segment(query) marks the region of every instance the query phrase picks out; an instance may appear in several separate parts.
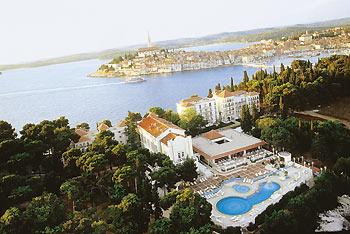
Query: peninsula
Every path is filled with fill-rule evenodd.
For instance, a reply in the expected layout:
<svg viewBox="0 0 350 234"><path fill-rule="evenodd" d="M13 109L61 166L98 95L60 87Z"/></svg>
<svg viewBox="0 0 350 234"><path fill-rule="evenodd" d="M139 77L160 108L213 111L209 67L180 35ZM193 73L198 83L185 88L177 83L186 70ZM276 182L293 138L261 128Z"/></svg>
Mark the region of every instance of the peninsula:
<svg viewBox="0 0 350 234"><path fill-rule="evenodd" d="M311 32L307 31L290 37L283 37L277 40L262 40L245 48L237 50L206 52L208 51L198 51L194 52L181 49L167 49L152 45L149 38L148 47L139 48L136 53L120 56L107 63L100 66L97 71L89 75L91 77L135 77L147 75L205 69L231 65L242 65L266 68L275 59L279 57L296 57L317 56L321 54L330 54L334 53L341 54L350 54L350 32L349 28L343 27L335 27L333 28Z"/></svg>

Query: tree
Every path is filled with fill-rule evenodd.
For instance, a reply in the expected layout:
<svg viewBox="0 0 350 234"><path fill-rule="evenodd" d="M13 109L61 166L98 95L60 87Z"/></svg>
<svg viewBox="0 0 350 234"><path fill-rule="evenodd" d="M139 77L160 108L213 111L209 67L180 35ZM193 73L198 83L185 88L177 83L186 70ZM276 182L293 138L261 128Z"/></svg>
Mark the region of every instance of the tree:
<svg viewBox="0 0 350 234"><path fill-rule="evenodd" d="M150 225L149 230L149 234L166 234L170 233L171 223L171 221L167 218L161 218L156 220Z"/></svg>
<svg viewBox="0 0 350 234"><path fill-rule="evenodd" d="M293 233L297 233L296 224L295 218L289 213L287 211L283 210L278 210L280 211L274 211L271 216L266 216L266 220L262 229L262 233L288 233L292 234Z"/></svg>
<svg viewBox="0 0 350 234"><path fill-rule="evenodd" d="M113 177L113 181L116 183L126 184L129 188L130 186L130 181L134 176L134 171L133 171L131 166L124 166L120 168L119 168L114 172Z"/></svg>
<svg viewBox="0 0 350 234"><path fill-rule="evenodd" d="M248 83L249 81L249 77L247 73L247 71L244 71L243 79L243 83Z"/></svg>
<svg viewBox="0 0 350 234"><path fill-rule="evenodd" d="M198 177L197 168L194 160L189 158L188 158L182 163L177 165L176 168L177 173L179 178L184 181L192 182Z"/></svg>
<svg viewBox="0 0 350 234"><path fill-rule="evenodd" d="M125 130L127 137L127 143L130 147L135 148L136 148L140 145L140 141L139 134L136 132L137 126L136 122L142 119L140 113L138 113L128 112L128 116L126 119L126 130Z"/></svg>
<svg viewBox="0 0 350 234"><path fill-rule="evenodd" d="M88 152L84 154L77 160L77 166L82 170L85 172L97 173L97 175L99 175L101 171L105 169L108 164L108 161L105 155L103 154L97 154L93 152Z"/></svg>
<svg viewBox="0 0 350 234"><path fill-rule="evenodd" d="M174 204L170 214L170 219L172 223L173 231L178 233L190 231L191 228L198 229L208 224L211 224L211 220L210 217L212 208L211 204L207 202L205 198L202 197L198 194L193 193L190 189L184 189L182 193L177 196L175 204Z"/></svg>
<svg viewBox="0 0 350 234"><path fill-rule="evenodd" d="M11 234L20 233L23 231L21 226L22 218L22 212L16 207L10 207L10 208L6 210L4 214L1 216L0 221L0 225L2 224L4 225L2 234L3 233L7 233ZM0 226L0 230L1 232L1 228Z"/></svg>
<svg viewBox="0 0 350 234"><path fill-rule="evenodd" d="M13 140L15 139L17 135L14 128L12 128L12 125L2 120L0 120L0 142L4 141L5 140Z"/></svg>
<svg viewBox="0 0 350 234"><path fill-rule="evenodd" d="M101 123L100 121L100 124L104 124L108 126L108 127L112 127L112 125L111 121L106 119L107 120L103 120Z"/></svg>
<svg viewBox="0 0 350 234"><path fill-rule="evenodd" d="M81 150L76 148L73 148L63 153L62 158L63 156L63 161L65 168L67 168L70 172L75 173L77 170L76 161L80 158L82 154Z"/></svg>
<svg viewBox="0 0 350 234"><path fill-rule="evenodd" d="M166 188L172 188L175 184L177 181L177 177L176 173L175 168L166 166L164 167L162 167L157 170L150 173L151 178L156 181L156 186L162 188L163 188L164 192L166 191Z"/></svg>
<svg viewBox="0 0 350 234"><path fill-rule="evenodd" d="M235 84L234 86L234 81L232 77L230 79L230 91L234 91L234 88Z"/></svg>
<svg viewBox="0 0 350 234"><path fill-rule="evenodd" d="M207 97L210 98L214 97L213 96L213 94L212 89L209 89Z"/></svg>
<svg viewBox="0 0 350 234"><path fill-rule="evenodd" d="M150 111L148 112L153 113L162 118L163 118L164 114L165 114L165 110L160 107L153 107L148 110Z"/></svg>
<svg viewBox="0 0 350 234"><path fill-rule="evenodd" d="M249 107L247 105L243 105L242 107L240 119L241 119L241 126L242 130L246 133L249 133L252 129L253 125L253 121L252 117L250 113Z"/></svg>
<svg viewBox="0 0 350 234"><path fill-rule="evenodd" d="M313 139L312 146L312 151L315 156L322 160L326 160L326 161L334 163L337 159L346 155L350 152L350 135L349 131L342 126L339 122L330 121L326 121L320 123L316 128L316 133L317 133Z"/></svg>
<svg viewBox="0 0 350 234"><path fill-rule="evenodd" d="M24 216L27 223L28 222L30 228L35 231L39 231L43 230L46 226L53 227L59 224L64 220L65 216L65 208L63 202L55 195L51 193L45 193L38 197L33 198L31 202L28 204L27 208L24 212Z"/></svg>
<svg viewBox="0 0 350 234"><path fill-rule="evenodd" d="M83 123L78 124L76 127L76 128L86 130L84 131L89 131L90 129L90 127L88 123L83 122Z"/></svg>
<svg viewBox="0 0 350 234"><path fill-rule="evenodd" d="M127 159L126 157L127 149L125 145L123 144L119 144L113 147L112 152L114 160L113 160L117 166L119 166L125 164Z"/></svg>
<svg viewBox="0 0 350 234"><path fill-rule="evenodd" d="M79 187L79 183L75 180L71 179L63 183L60 187L60 189L62 193L67 195L69 201L71 201L72 206L72 210L74 213L75 209L75 201L78 197L80 189Z"/></svg>
<svg viewBox="0 0 350 234"><path fill-rule="evenodd" d="M186 130L187 130L187 132L193 136L197 135L201 129L207 125L207 121L204 118L204 117L196 113L196 112L193 108L189 108L184 111L180 117L179 125Z"/></svg>
<svg viewBox="0 0 350 234"><path fill-rule="evenodd" d="M256 119L257 121L260 115L258 110L254 102L252 105L252 120L255 125Z"/></svg>
<svg viewBox="0 0 350 234"><path fill-rule="evenodd" d="M343 175L350 176L350 157L346 158L344 157L340 157L336 162L333 167L334 172L338 174L339 175Z"/></svg>

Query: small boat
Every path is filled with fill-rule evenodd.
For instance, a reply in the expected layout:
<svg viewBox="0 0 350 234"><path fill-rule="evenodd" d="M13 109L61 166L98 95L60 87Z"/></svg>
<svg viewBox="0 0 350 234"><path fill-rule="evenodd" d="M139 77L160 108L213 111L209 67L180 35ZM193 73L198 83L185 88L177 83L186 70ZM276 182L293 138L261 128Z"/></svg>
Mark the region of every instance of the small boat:
<svg viewBox="0 0 350 234"><path fill-rule="evenodd" d="M124 81L127 83L138 83L146 81L144 78L139 77L136 77L132 78L128 78Z"/></svg>

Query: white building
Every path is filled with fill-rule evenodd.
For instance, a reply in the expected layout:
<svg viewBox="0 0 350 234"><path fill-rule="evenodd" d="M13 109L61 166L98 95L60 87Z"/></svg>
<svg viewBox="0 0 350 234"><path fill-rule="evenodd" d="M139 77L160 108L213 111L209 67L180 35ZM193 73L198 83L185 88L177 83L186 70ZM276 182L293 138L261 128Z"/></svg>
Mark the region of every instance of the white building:
<svg viewBox="0 0 350 234"><path fill-rule="evenodd" d="M158 47L147 47L143 48L139 48L138 51L138 57L142 58L151 56L160 54L161 53L161 49Z"/></svg>
<svg viewBox="0 0 350 234"><path fill-rule="evenodd" d="M247 105L251 110L254 103L258 110L260 109L259 94L260 93L254 92L239 91L231 92L226 90L222 90L214 93L212 98L203 98L196 95L191 97L187 99L181 100L177 105L177 111L179 115L183 114L185 110L191 108L195 109L197 113L201 115L208 121L209 125L212 125L218 122L230 122L240 118L241 111L243 105Z"/></svg>
<svg viewBox="0 0 350 234"><path fill-rule="evenodd" d="M110 131L115 134L114 135L114 139L120 143L126 144L127 142L127 137L125 131L126 127L126 123L124 119L117 124L117 125L110 127L103 123L100 123L97 128L97 130L87 131L86 130L77 128L75 131L80 137L79 141L73 145L76 148L78 148L84 151L86 151L88 147L92 144L95 139L97 134L101 132L109 130Z"/></svg>
<svg viewBox="0 0 350 234"><path fill-rule="evenodd" d="M217 114L216 103L214 99L212 98L203 98L197 95L194 95L186 99L181 100L180 102L176 104L177 106L177 111L179 115L182 115L186 110L191 109L195 110L198 114L202 115L207 122L208 120L208 125L212 125L216 123L217 121Z"/></svg>
<svg viewBox="0 0 350 234"><path fill-rule="evenodd" d="M311 42L313 38L311 34L308 34L307 30L305 35L304 33L303 35L299 37L299 41L306 43L310 43Z"/></svg>
<svg viewBox="0 0 350 234"><path fill-rule="evenodd" d="M74 144L74 147L77 148L81 149L82 151L86 151L89 146L91 145L95 138L95 132L91 131L85 131L87 130L77 128L75 131L80 137L78 142Z"/></svg>
<svg viewBox="0 0 350 234"><path fill-rule="evenodd" d="M228 171L247 164L249 157L254 155L250 153L258 151L268 152L264 150L263 151L262 146L266 145L266 142L252 136L236 131L233 129L228 129L224 130L212 130L208 132L202 134L193 138L193 149L197 156L199 160L211 166L220 171ZM260 159L264 157L264 155L262 155ZM250 159L254 161L254 157ZM257 160L257 156L254 156Z"/></svg>
<svg viewBox="0 0 350 234"><path fill-rule="evenodd" d="M183 162L187 158L193 158L192 141L191 136L185 136L185 130L163 119L152 113L150 113L140 121L137 126L140 136L142 148L143 147L148 149L152 152L156 153L158 152L166 154L175 164Z"/></svg>
<svg viewBox="0 0 350 234"><path fill-rule="evenodd" d="M112 128L108 128L108 130L114 133L114 139L121 143L126 144L127 142L127 136L125 131L126 129L126 122L124 119L117 124L116 125L111 127Z"/></svg>
<svg viewBox="0 0 350 234"><path fill-rule="evenodd" d="M216 118L222 122L230 122L234 120L239 119L243 105L247 105L249 108L251 110L254 103L259 111L260 106L259 97L259 93L255 92L238 91L232 92L225 90L213 93L213 98L215 99L217 108L218 118Z"/></svg>

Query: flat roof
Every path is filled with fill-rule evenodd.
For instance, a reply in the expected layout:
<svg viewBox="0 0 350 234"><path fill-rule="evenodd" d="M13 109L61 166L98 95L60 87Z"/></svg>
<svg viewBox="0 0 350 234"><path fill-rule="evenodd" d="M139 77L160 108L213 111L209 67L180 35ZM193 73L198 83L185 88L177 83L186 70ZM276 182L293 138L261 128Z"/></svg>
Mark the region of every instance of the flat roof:
<svg viewBox="0 0 350 234"><path fill-rule="evenodd" d="M228 130L215 131L224 137L210 140L206 137L206 133L192 139L192 142L194 151L212 159L216 159L227 155L232 154L246 150L252 149L267 144L264 141L249 135L237 131L233 129L226 129ZM222 140L220 139L225 139L229 141L219 144L214 142Z"/></svg>

